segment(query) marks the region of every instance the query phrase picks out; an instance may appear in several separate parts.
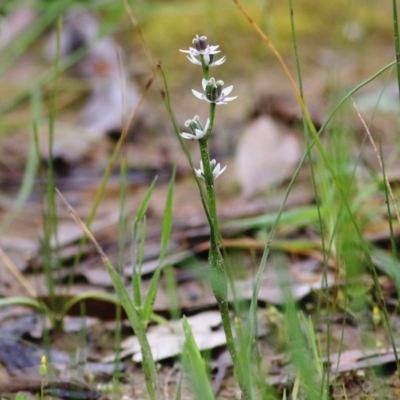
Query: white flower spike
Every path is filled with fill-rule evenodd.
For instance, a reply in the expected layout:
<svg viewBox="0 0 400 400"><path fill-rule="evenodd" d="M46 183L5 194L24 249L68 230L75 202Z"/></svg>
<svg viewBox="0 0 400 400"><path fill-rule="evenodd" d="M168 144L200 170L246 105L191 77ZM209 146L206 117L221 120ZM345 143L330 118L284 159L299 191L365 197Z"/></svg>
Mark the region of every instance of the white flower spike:
<svg viewBox="0 0 400 400"><path fill-rule="evenodd" d="M193 132L191 133L182 132L181 135L183 138L193 140L199 140L203 138L206 134L208 130L210 124L210 120L208 117L205 127L203 127L198 116L194 116L193 120L189 120L185 122L185 126L191 128L189 129Z"/></svg>
<svg viewBox="0 0 400 400"><path fill-rule="evenodd" d="M231 101L237 98L237 96L231 97L227 97L231 92L233 88L233 85L229 86L224 89L222 89L224 82L220 80L216 82L214 78L210 78L210 80L202 79L202 86L205 93L201 93L197 91L192 89L193 94L198 98L206 101L210 103L214 103L218 105L223 104L227 104L227 102Z"/></svg>
<svg viewBox="0 0 400 400"><path fill-rule="evenodd" d="M218 178L225 170L227 166L221 169L221 167L220 163L217 164L215 159L213 159L210 163L214 180ZM194 167L194 171L197 177L204 179L204 169L202 161L200 161L200 169L195 169Z"/></svg>
<svg viewBox="0 0 400 400"><path fill-rule="evenodd" d="M190 54L186 56L191 63L198 65L202 65L201 61L195 57L203 56L204 61L206 65L210 67L214 66L218 66L224 63L226 59L225 56L218 60L214 61L214 55L221 51L216 49L218 49L219 45L213 46L208 45L206 36L199 37L197 34L193 41L195 48L190 47L189 50L179 50L184 53Z"/></svg>

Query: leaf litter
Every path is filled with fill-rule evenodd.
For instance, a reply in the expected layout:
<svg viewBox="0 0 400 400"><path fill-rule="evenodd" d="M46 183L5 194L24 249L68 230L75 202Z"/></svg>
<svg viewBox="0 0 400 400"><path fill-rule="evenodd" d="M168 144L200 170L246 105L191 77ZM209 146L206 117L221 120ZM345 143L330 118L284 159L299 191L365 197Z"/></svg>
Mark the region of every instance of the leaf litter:
<svg viewBox="0 0 400 400"><path fill-rule="evenodd" d="M277 98L271 102L276 105L271 115L255 115L243 124L238 154L225 153L226 159L236 162L238 173L230 172L230 179L241 186L241 194L250 200L236 197L235 189L223 182L219 193L221 217L228 223L239 221L241 227L223 229L226 249L239 261L233 265L239 300L250 301L255 271L251 267L266 243L265 236L259 235L249 218L276 212L284 197L278 186L290 179L300 155L300 139L292 122L298 118L298 110L289 116L289 124ZM65 190L65 196L83 219L91 213L91 201L101 178L104 159L113 143L107 136L110 132L121 131L124 113L129 113L137 102L139 89L131 81L127 81L129 97L122 101L121 77L115 40L107 36L95 46L74 72L89 86L89 97L77 117L67 123L57 120L55 156L62 158L68 169L64 176L58 176L57 181ZM59 220L52 246L59 263L54 269L55 297L50 295L45 276L41 271L44 262L39 239L42 230L40 184L19 216L1 233L0 245L16 266L40 293L40 298L48 305L57 298L64 303L85 292L104 291L112 294L112 284L91 243L84 244L80 263L74 267L74 259L83 235L58 204ZM231 364L222 350L224 344L214 300L206 279L207 228L198 199L190 197L191 175L183 169L177 184L174 229L168 254L163 266L172 265L178 282L177 293L179 309L187 315L199 345L204 349L214 350L211 363L218 370L214 376L214 388L224 396L224 379L229 378ZM293 297L307 310L312 310L318 302L328 301L322 290L336 298L339 312L341 285L339 265L330 262L322 286L323 254L318 246L306 251L274 246L262 285L259 301L260 345L272 361L265 375L269 382L284 382L289 387L293 375L283 354L285 347L285 333L279 322L283 299L279 289L278 265L288 271L286 284L291 285ZM132 371L139 376L141 368L128 363L131 355L135 363L140 363L140 351L129 328L123 323L124 340L119 353L113 353L113 325L117 309L114 303L98 299L88 299L68 311L64 321L64 332L68 337L74 324L86 331L90 344L87 349L74 338L57 348L56 332L50 330L55 374L49 383L58 390L47 394L62 398L72 397L72 391L64 372L81 368L70 361L78 357L99 378L113 375L108 363L116 357L129 357L121 362L121 372ZM13 330L13 345L3 342L3 349L19 352L15 356L0 351L0 360L5 369L0 386L1 391L39 390L36 369L45 350L40 341L45 323L39 328L25 318L38 318L31 310L18 310L21 316L6 314L8 308L1 308L0 335L4 338L11 326ZM376 344L383 339L382 327L369 321L368 332L362 332L362 339L373 347L367 350L352 336L338 346L338 353L330 355L329 361L333 372L346 388L356 387L360 394L372 390L365 387L360 371L370 371L373 366L393 365L393 352L386 343L376 350ZM175 147L164 140L161 150L159 138L149 133L149 144L142 145L140 135L126 143L127 154L131 154L132 171L146 174L128 176L129 191L126 218L133 218L143 193L155 174L168 167L172 169ZM116 265L121 265L126 283L130 287L129 235L124 239L122 263L118 233L119 207L118 190L121 180L116 170L90 230ZM167 320L163 323L154 323L149 329L152 349L159 359L174 359L179 353L182 340L180 323L169 318L169 299L162 280L153 310ZM165 189L162 183L156 189L148 215L148 240L142 268L144 292L157 265ZM368 240L387 242L389 234L384 210L379 210L375 219L364 229ZM276 240L301 238L312 245L317 231L316 220L311 220L308 225L279 231ZM306 172L293 190L291 208L298 209L313 202L313 195L308 187L309 176ZM25 294L23 288L11 277L1 262L1 293L4 299ZM384 273L396 279L395 266L378 257L381 253L376 252L376 263ZM71 377L82 398L98 398L98 391L88 388ZM96 20L85 12L82 16L92 28L90 34L80 41L94 40L98 28ZM359 330L349 328L340 316L334 325L338 332L349 330L352 335L361 335ZM54 58L54 39L47 44L47 58ZM43 160L47 160L47 143L41 140L41 155ZM267 130L276 146L263 144ZM1 211L6 214L10 206L5 195ZM19 323L24 326L24 333L15 333ZM324 325L316 319L315 326L323 331ZM277 312L271 312L270 303L278 306ZM261 175L251 180L246 180L260 171ZM72 315L78 315L85 314L71 322ZM46 138L46 129L44 125L41 137ZM22 365L8 363L17 359ZM366 280L367 291L373 284ZM279 150L289 157L279 157ZM66 32L71 29L67 18ZM390 299L394 293L384 293ZM273 174L264 172L270 167ZM301 193L295 200L294 193ZM28 375L21 379L22 372Z"/></svg>

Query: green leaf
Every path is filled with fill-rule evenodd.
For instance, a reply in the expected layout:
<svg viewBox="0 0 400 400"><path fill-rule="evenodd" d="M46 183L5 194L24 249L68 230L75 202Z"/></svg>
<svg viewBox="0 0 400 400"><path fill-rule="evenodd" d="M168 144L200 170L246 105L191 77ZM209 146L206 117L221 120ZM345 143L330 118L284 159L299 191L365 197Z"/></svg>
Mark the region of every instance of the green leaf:
<svg viewBox="0 0 400 400"><path fill-rule="evenodd" d="M38 300L27 297L12 297L8 298L0 299L0 307L11 306L26 306L32 308L33 308L48 315L50 313L48 309L44 303Z"/></svg>
<svg viewBox="0 0 400 400"><path fill-rule="evenodd" d="M176 167L174 167L168 188L163 220L161 238L161 246L158 266L151 280L148 292L144 304L143 308L142 321L148 322L152 313L152 309L157 292L160 275L162 267L162 262L165 258L168 247L173 219L173 199L175 179L176 171Z"/></svg>
<svg viewBox="0 0 400 400"><path fill-rule="evenodd" d="M196 399L207 400L215 400L205 366L205 362L194 339L190 326L185 316L182 320L183 327L185 335L185 340L183 348L183 354L182 361L184 370L188 376Z"/></svg>
<svg viewBox="0 0 400 400"><path fill-rule="evenodd" d="M102 301L104 301L115 304L120 304L119 298L116 296L112 294L106 292L94 291L90 291L75 296L66 302L63 308L63 315L67 314L68 310L76 304L80 302L84 301L88 299L96 299Z"/></svg>
<svg viewBox="0 0 400 400"><path fill-rule="evenodd" d="M140 344L143 357L143 366L146 376L150 378L151 381L146 381L147 388L150 399L155 400L158 389L158 379L155 366L152 355L150 346L146 334L146 329L142 321L139 313L132 301L126 289L122 279L112 264L106 259L102 259L111 277L115 289L123 307L126 312L131 325L135 332Z"/></svg>
<svg viewBox="0 0 400 400"><path fill-rule="evenodd" d="M164 259L167 251L172 227L173 219L173 200L175 180L176 170L176 165L174 167L171 178L169 183L166 202L165 206L161 237L161 246L159 258L160 262Z"/></svg>
<svg viewBox="0 0 400 400"><path fill-rule="evenodd" d="M149 287L143 306L143 310L141 316L143 322L147 325L152 313L152 310L155 299L157 293L160 274L161 272L161 265L159 265L155 271L152 277Z"/></svg>
<svg viewBox="0 0 400 400"><path fill-rule="evenodd" d="M157 177L155 177L145 195L145 196L140 205L135 218L135 224L141 221L145 214L148 208L149 202L153 192L155 185L157 181Z"/></svg>
<svg viewBox="0 0 400 400"><path fill-rule="evenodd" d="M149 204L155 185L157 181L157 177L155 177L152 183L148 189L142 201L136 214L132 231L132 260L131 260L133 268L132 269L132 288L134 303L137 307L141 307L141 278L140 273L138 273L142 264L142 259L143 259L141 255L144 250L146 226L145 214L148 208ZM141 225L142 227L141 236L142 234L141 243L139 247L139 253L137 249L138 245L137 243L139 232Z"/></svg>

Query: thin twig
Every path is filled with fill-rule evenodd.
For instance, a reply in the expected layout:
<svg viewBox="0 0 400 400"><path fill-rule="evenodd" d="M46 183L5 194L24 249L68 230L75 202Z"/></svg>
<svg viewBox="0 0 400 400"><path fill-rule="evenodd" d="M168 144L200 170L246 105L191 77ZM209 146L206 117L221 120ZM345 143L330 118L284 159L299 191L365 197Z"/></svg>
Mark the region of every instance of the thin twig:
<svg viewBox="0 0 400 400"><path fill-rule="evenodd" d="M25 289L32 298L37 298L37 294L35 290L30 283L22 274L12 261L3 250L4 249L0 248L0 259L2 260L4 264L10 272L18 281Z"/></svg>
<svg viewBox="0 0 400 400"><path fill-rule="evenodd" d="M389 192L390 197L394 207L396 216L399 223L400 223L400 219L399 212L397 206L391 187L386 173L385 172L381 156L379 152L372 136L368 127L360 113L353 99L352 98L352 102L358 116L361 121L370 140L377 158L381 170L385 181L386 186Z"/></svg>

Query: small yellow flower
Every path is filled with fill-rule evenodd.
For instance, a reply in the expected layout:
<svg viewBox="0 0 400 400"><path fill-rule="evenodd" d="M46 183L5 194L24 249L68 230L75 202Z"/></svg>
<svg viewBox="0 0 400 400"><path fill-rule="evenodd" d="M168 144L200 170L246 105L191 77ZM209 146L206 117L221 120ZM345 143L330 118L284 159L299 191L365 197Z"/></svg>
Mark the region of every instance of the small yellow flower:
<svg viewBox="0 0 400 400"><path fill-rule="evenodd" d="M380 325L382 321L382 318L381 313L378 307L376 306L374 306L372 312L372 320L375 326Z"/></svg>
<svg viewBox="0 0 400 400"><path fill-rule="evenodd" d="M39 368L39 372L42 377L48 376L47 375L48 371L47 366L47 360L45 355L44 354L41 358L41 364Z"/></svg>

